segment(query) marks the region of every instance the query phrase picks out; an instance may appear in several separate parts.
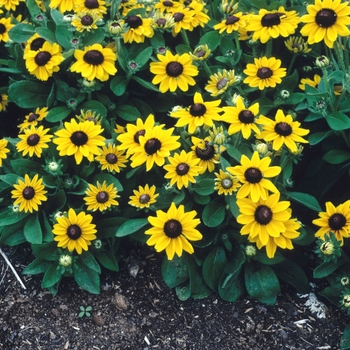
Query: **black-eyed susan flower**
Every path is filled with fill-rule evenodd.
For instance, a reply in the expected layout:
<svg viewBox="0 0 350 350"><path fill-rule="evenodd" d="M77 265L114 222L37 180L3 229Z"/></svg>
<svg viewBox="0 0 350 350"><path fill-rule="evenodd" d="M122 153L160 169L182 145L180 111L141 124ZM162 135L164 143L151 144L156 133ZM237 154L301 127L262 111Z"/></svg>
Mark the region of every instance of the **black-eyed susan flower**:
<svg viewBox="0 0 350 350"><path fill-rule="evenodd" d="M207 44L203 44L205 45L200 45L196 47L194 51L189 53L192 60L195 61L202 61L206 60L209 56L211 52Z"/></svg>
<svg viewBox="0 0 350 350"><path fill-rule="evenodd" d="M9 40L9 36L8 34L11 28L14 27L14 24L11 24L11 17L7 18L0 18L0 42L6 42Z"/></svg>
<svg viewBox="0 0 350 350"><path fill-rule="evenodd" d="M117 56L111 48L107 47L103 48L101 44L93 44L93 45L85 47L84 50L75 50L74 57L78 60L71 66L70 71L80 73L83 77L90 81L95 79L99 79L101 81L107 81L110 75L115 75L117 71L115 64Z"/></svg>
<svg viewBox="0 0 350 350"><path fill-rule="evenodd" d="M102 17L103 16L96 12L77 12L73 17L71 23L73 27L75 27L78 32L82 32L86 31L89 32L93 30L98 28L97 23Z"/></svg>
<svg viewBox="0 0 350 350"><path fill-rule="evenodd" d="M246 107L244 103L244 99L240 96L236 100L236 106L227 106L222 108L224 112L222 116L223 121L230 124L228 130L228 134L231 135L236 133L241 132L244 138L247 139L251 136L252 131L256 134L260 133L259 129L255 123L256 118L259 112L259 103L256 103L251 106Z"/></svg>
<svg viewBox="0 0 350 350"><path fill-rule="evenodd" d="M132 15L126 18L124 24L128 25L127 26L127 30L122 34L124 43L132 43L134 42L139 43L143 43L146 38L153 38L154 32L152 26L153 21L152 18L144 18L140 15Z"/></svg>
<svg viewBox="0 0 350 350"><path fill-rule="evenodd" d="M24 52L23 56L25 60L25 64L30 74L34 75L36 78L42 81L46 81L52 76L54 72L58 72L60 68L59 65L64 59L61 48L58 44L45 41L40 49L36 51L29 50Z"/></svg>
<svg viewBox="0 0 350 350"><path fill-rule="evenodd" d="M243 72L247 75L243 82L247 84L251 87L258 87L261 91L268 87L274 87L282 82L282 78L286 76L286 68L281 68L281 60L277 59L274 57L269 58L265 57L259 58L254 58L254 64L251 63L247 64L246 68Z"/></svg>
<svg viewBox="0 0 350 350"><path fill-rule="evenodd" d="M160 12L167 13L172 13L176 12L177 9L181 7L182 8L181 4L180 3L176 1L166 0L159 0L154 6L154 8L159 10Z"/></svg>
<svg viewBox="0 0 350 350"><path fill-rule="evenodd" d="M210 76L209 80L205 88L206 91L210 92L211 96L217 96L223 93L232 85L237 81L234 70L229 70L223 69L223 70L216 73Z"/></svg>
<svg viewBox="0 0 350 350"><path fill-rule="evenodd" d="M292 152L296 152L298 148L296 143L308 143L308 141L301 137L308 134L310 130L300 128L301 123L294 121L291 115L285 115L283 111L280 108L276 113L275 120L270 119L265 116L260 116L257 121L257 123L262 125L263 129L259 135L257 135L257 138L262 139L267 142L272 142L272 147L275 151L279 151L284 144Z"/></svg>
<svg viewBox="0 0 350 350"><path fill-rule="evenodd" d="M293 232L300 226L296 221L287 223L291 219L290 202L288 201L279 201L280 197L278 192L267 197L256 202L254 202L249 198L238 199L237 204L239 208L240 214L237 218L237 222L243 225L240 231L241 235L248 235L248 241L256 243L258 248L260 249L265 245L268 258L273 258L275 254L277 246L292 249L290 238L290 236L294 238Z"/></svg>
<svg viewBox="0 0 350 350"><path fill-rule="evenodd" d="M193 26L194 17L195 15L195 11L188 8L182 7L178 7L176 11L176 12L171 13L174 19L174 25L172 29L172 34L174 37L178 34L179 34L181 30L185 30L192 31L194 27Z"/></svg>
<svg viewBox="0 0 350 350"><path fill-rule="evenodd" d="M58 242L57 246L64 249L67 248L69 252L73 252L74 250L79 254L81 254L83 250L87 251L92 241L96 239L97 230L95 229L96 225L92 223L92 216L83 212L77 214L74 209L70 208L68 212L68 216L57 217L57 222L54 226L52 231L55 236L54 241Z"/></svg>
<svg viewBox="0 0 350 350"><path fill-rule="evenodd" d="M145 135L139 137L139 146L135 148L135 152L131 158L131 166L134 168L146 163L146 171L151 170L155 162L156 166L161 166L165 163L165 159L170 156L170 152L180 147L180 144L177 140L181 137L172 135L174 128L164 129L160 126L155 126L155 127L146 131Z"/></svg>
<svg viewBox="0 0 350 350"><path fill-rule="evenodd" d="M7 148L8 142L6 139L0 139L0 167L2 167L3 158L4 159L8 158L7 157L7 153L8 153L11 151Z"/></svg>
<svg viewBox="0 0 350 350"><path fill-rule="evenodd" d="M201 1L193 1L187 5L189 9L194 11L193 20L192 18L191 25L191 30L196 27L201 26L202 28L209 22L210 18L206 13L207 10L205 8L205 3Z"/></svg>
<svg viewBox="0 0 350 350"><path fill-rule="evenodd" d="M43 44L47 41L45 39L39 36L40 35L36 33L30 37L26 43L24 50L24 52L31 51L37 51L42 48Z"/></svg>
<svg viewBox="0 0 350 350"><path fill-rule="evenodd" d="M119 149L116 145L112 144L109 143L107 146L103 146L100 150L100 154L99 155L95 157L95 160L99 162L101 165L101 170L106 170L106 169L110 172L115 172L120 173L121 169L126 167L127 159L123 151L119 150Z"/></svg>
<svg viewBox="0 0 350 350"><path fill-rule="evenodd" d="M350 200L349 200L335 207L332 202L325 202L326 210L327 211L318 213L319 217L320 218L312 220L313 224L320 227L316 233L315 232L315 237L319 237L324 240L326 235L330 232L334 233L338 241L341 241L341 245L345 244L344 243L344 238L348 238L350 235Z"/></svg>
<svg viewBox="0 0 350 350"><path fill-rule="evenodd" d="M118 206L119 204L116 198L119 197L117 188L112 184L107 185L105 180L101 185L98 181L96 185L89 184L89 188L85 191L86 197L83 198L87 206L87 210L96 211L98 210L102 212L108 209L112 206Z"/></svg>
<svg viewBox="0 0 350 350"><path fill-rule="evenodd" d="M307 6L307 13L301 17L301 22L306 24L300 30L301 35L306 36L309 44L312 44L324 41L328 47L333 48L334 42L337 40L338 36L349 36L350 32L348 28L350 24L350 7L347 2L343 2L340 0L315 0L315 3Z"/></svg>
<svg viewBox="0 0 350 350"><path fill-rule="evenodd" d="M294 33L298 25L299 21L298 15L296 11L286 11L282 5L276 10L272 10L260 9L259 14L255 15L251 15L249 18L249 22L246 28L248 32L249 31L253 32L253 37L251 38L255 41L259 40L263 43L265 43L272 38L275 39L280 36L287 37Z"/></svg>
<svg viewBox="0 0 350 350"><path fill-rule="evenodd" d="M237 178L229 173L230 172L225 172L221 169L220 168L219 173L215 173L215 185L214 189L218 192L219 195L225 194L223 195L232 195L233 192L237 192L237 191L240 186L240 184Z"/></svg>
<svg viewBox="0 0 350 350"><path fill-rule="evenodd" d="M0 112L5 111L6 111L6 108L8 104L8 95L6 94L0 94Z"/></svg>
<svg viewBox="0 0 350 350"><path fill-rule="evenodd" d="M230 34L235 31L238 31L240 27L245 27L246 25L246 18L241 11L236 13L233 13L229 14L226 18L219 23L213 26L214 29L219 31L220 35L224 32Z"/></svg>
<svg viewBox="0 0 350 350"><path fill-rule="evenodd" d="M20 124L18 126L20 129L20 131L31 127L32 126L37 126L39 122L40 122L47 116L48 112L48 108L46 107L39 107L37 108L36 108L35 112L31 112L24 117L24 121Z"/></svg>
<svg viewBox="0 0 350 350"><path fill-rule="evenodd" d="M52 142L56 144L60 156L70 156L74 155L75 161L79 165L85 156L90 162L94 160L94 156L101 154L98 147L105 145L105 138L100 135L103 131L100 125L97 125L90 121L87 121L78 123L73 119L69 122L64 122L64 128L55 132L56 137Z"/></svg>
<svg viewBox="0 0 350 350"><path fill-rule="evenodd" d="M181 91L188 91L189 85L192 86L196 83L193 77L198 75L198 68L192 64L192 60L189 54L185 53L181 55L177 54L173 55L168 49L164 55L158 54L157 57L160 62L150 62L150 72L156 75L151 82L156 85L160 83L159 89L163 94L169 90L172 92L176 91L178 87Z"/></svg>
<svg viewBox="0 0 350 350"><path fill-rule="evenodd" d="M260 198L266 200L269 191L275 193L279 192L275 185L268 179L277 176L283 170L278 166L270 166L271 158L267 157L260 159L259 154L256 150L250 160L246 155L242 154L240 161L241 165L237 165L232 167L227 167L226 170L237 177L239 182L242 184L237 193L237 198L239 199L249 197L254 202L258 202Z"/></svg>
<svg viewBox="0 0 350 350"><path fill-rule="evenodd" d="M6 7L4 8L8 11L15 11L20 2L24 2L24 0L1 0L0 3L0 7Z"/></svg>
<svg viewBox="0 0 350 350"><path fill-rule="evenodd" d="M305 90L305 85L309 85L309 86L317 88L317 87L321 80L321 76L317 74L315 74L313 78L314 79L306 78L302 78L300 81L299 87L301 90Z"/></svg>
<svg viewBox="0 0 350 350"><path fill-rule="evenodd" d="M75 0L50 0L49 7L54 9L58 9L62 14L66 12L71 11L74 9L75 4Z"/></svg>
<svg viewBox="0 0 350 350"><path fill-rule="evenodd" d="M190 183L195 183L196 181L195 177L199 175L201 168L198 164L200 160L197 158L193 158L193 152L186 153L183 149L180 154L176 152L173 157L169 157L168 160L170 164L168 164L163 167L167 172L163 177L170 180L170 185L172 186L176 184L177 188L180 189L183 187L187 188Z"/></svg>
<svg viewBox="0 0 350 350"><path fill-rule="evenodd" d="M174 25L174 19L171 13L165 13L158 11L157 10L152 18L152 28L156 30L160 30L163 31L169 29L171 29Z"/></svg>
<svg viewBox="0 0 350 350"><path fill-rule="evenodd" d="M40 180L37 173L31 180L28 174L25 174L24 181L19 179L17 184L13 184L15 189L11 191L12 196L15 200L14 205L19 205L19 211L23 211L27 214L28 210L31 214L33 211L38 211L38 206L48 199L45 195L47 193L40 177Z"/></svg>
<svg viewBox="0 0 350 350"><path fill-rule="evenodd" d="M28 154L31 158L35 154L39 158L41 157L43 149L50 147L48 144L53 136L48 134L47 133L51 130L45 129L42 125L37 128L32 125L28 128L23 130L23 134L19 134L20 141L16 145L17 151L22 153L23 157Z"/></svg>
<svg viewBox="0 0 350 350"><path fill-rule="evenodd" d="M220 153L219 152L218 146L214 145L209 142L209 138L202 139L192 136L191 141L193 145L191 148L193 153L194 158L198 158L200 161L198 164L201 169L199 173L202 174L207 171L212 172L215 170L215 165L220 162L220 154L222 152L226 149L222 146L220 146Z"/></svg>
<svg viewBox="0 0 350 350"><path fill-rule="evenodd" d="M126 132L120 133L116 139L121 143L118 147L119 150L126 150L127 157L135 153L135 149L140 145L139 137L145 135L146 131L152 129L155 125L154 115L150 114L144 122L140 117L136 121L136 125L129 123L126 126Z"/></svg>
<svg viewBox="0 0 350 350"><path fill-rule="evenodd" d="M287 49L295 54L305 54L311 51L311 49L302 37L290 36L284 42L285 45Z"/></svg>
<svg viewBox="0 0 350 350"><path fill-rule="evenodd" d="M92 121L95 124L101 125L101 119L102 119L101 115L96 112L96 111L89 110L83 111L85 110L81 110L80 113L80 115L76 115L77 120L80 122L88 121Z"/></svg>
<svg viewBox="0 0 350 350"><path fill-rule="evenodd" d="M153 227L145 231L145 234L152 236L145 242L150 246L154 246L155 250L158 252L165 250L168 260L172 260L175 254L179 257L181 257L183 252L184 251L190 254L194 254L194 249L189 241L198 241L202 239L202 235L196 228L200 222L200 219L196 218L197 212L193 210L189 212L185 212L183 204L178 207L173 202L167 212L163 212L162 210L157 210L156 216L149 216L148 221Z"/></svg>
<svg viewBox="0 0 350 350"><path fill-rule="evenodd" d="M175 126L178 127L188 126L188 132L193 134L197 128L203 125L210 127L213 126L213 121L218 121L222 119L219 113L223 110L219 106L222 100L219 100L204 102L203 96L197 91L194 96L194 103L190 106L186 108L179 108L170 112L170 116L174 118L179 118Z"/></svg>
<svg viewBox="0 0 350 350"><path fill-rule="evenodd" d="M87 12L85 11L95 12L100 13L98 14L103 15L107 13L106 2L103 0L74 0L75 9L73 10L77 13L78 12Z"/></svg>
<svg viewBox="0 0 350 350"><path fill-rule="evenodd" d="M156 198L160 195L156 192L156 188L154 185L150 186L147 183L144 187L140 186L139 185L138 190L133 190L134 195L133 195L129 197L130 201L128 203L133 206L142 209L151 207L150 206L150 205L156 202Z"/></svg>

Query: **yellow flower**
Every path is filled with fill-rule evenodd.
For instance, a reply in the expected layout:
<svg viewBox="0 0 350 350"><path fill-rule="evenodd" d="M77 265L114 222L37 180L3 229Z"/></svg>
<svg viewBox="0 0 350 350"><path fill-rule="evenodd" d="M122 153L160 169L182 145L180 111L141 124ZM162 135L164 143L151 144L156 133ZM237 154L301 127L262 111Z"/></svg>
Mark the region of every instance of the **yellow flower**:
<svg viewBox="0 0 350 350"><path fill-rule="evenodd" d="M95 157L95 160L99 162L101 165L101 170L105 170L106 169L110 172L115 172L119 173L121 170L121 168L125 168L127 160L125 154L124 156L124 152L119 150L119 147L116 146L111 144L106 145L108 146L103 146L101 150L100 148L100 153L99 155Z"/></svg>
<svg viewBox="0 0 350 350"><path fill-rule="evenodd" d="M304 54L309 53L311 50L312 49L308 47L308 45L303 38L294 36L290 36L284 42L287 49L295 54L301 53Z"/></svg>
<svg viewBox="0 0 350 350"><path fill-rule="evenodd" d="M57 218L58 223L54 225L52 232L55 235L54 240L58 242L57 246L63 248L63 249L68 248L68 252L73 252L75 249L78 254L81 254L83 250L86 251L88 250L88 246L91 245L91 241L96 239L96 235L97 230L95 229L96 225L91 223L92 221L92 215L81 212L77 215L74 209L70 208L68 212L68 217L65 216Z"/></svg>
<svg viewBox="0 0 350 350"><path fill-rule="evenodd" d="M229 70L223 69L223 70L216 73L210 76L210 79L205 87L205 90L211 93L211 96L217 96L223 93L232 85L236 82L237 78L236 78L234 70Z"/></svg>
<svg viewBox="0 0 350 350"><path fill-rule="evenodd" d="M95 12L89 12L85 11L83 12L79 12L74 15L71 22L72 26L74 26L78 32L85 32L83 31L91 32L89 31L99 28L97 27L97 23L102 17L103 16Z"/></svg>
<svg viewBox="0 0 350 350"><path fill-rule="evenodd" d="M156 198L160 195L156 192L155 194L156 188L154 185L150 187L147 183L144 187L140 186L138 188L138 192L137 190L133 190L134 196L130 196L129 198L130 198L129 204L133 206L141 209L150 207L150 205L156 202Z"/></svg>
<svg viewBox="0 0 350 350"><path fill-rule="evenodd" d="M4 94L0 94L0 112L5 111L6 111L6 108L8 104L8 95Z"/></svg>
<svg viewBox="0 0 350 350"><path fill-rule="evenodd" d="M47 116L48 112L48 108L46 107L41 107L43 108L37 107L39 108L36 108L35 112L31 112L25 116L24 122L18 125L18 126L20 129L20 131L31 127L32 126L36 126L39 124L37 123L41 121Z"/></svg>
<svg viewBox="0 0 350 350"><path fill-rule="evenodd" d="M189 53L190 56L193 61L203 61L208 58L211 52L211 51L206 43L205 45L200 45L196 47L194 51Z"/></svg>
<svg viewBox="0 0 350 350"><path fill-rule="evenodd" d="M42 81L46 81L52 76L54 72L58 72L60 68L59 65L64 59L59 45L55 43L51 43L47 41L45 41L42 46L37 51L29 50L25 52L23 56L25 60L25 64L30 74L34 75L38 79Z"/></svg>
<svg viewBox="0 0 350 350"><path fill-rule="evenodd" d="M286 68L280 68L281 64L281 60L277 59L274 57L269 58L265 57L260 58L254 58L254 64L247 64L246 68L243 72L247 75L243 82L247 84L251 87L257 87L262 90L268 87L274 87L282 82L282 78L286 76Z"/></svg>
<svg viewBox="0 0 350 350"><path fill-rule="evenodd" d="M133 15L126 18L124 23L128 25L128 30L122 35L125 43L132 43L134 42L139 43L143 43L146 37L149 38L153 38L154 32L151 26L153 21L152 18L142 18L141 15Z"/></svg>
<svg viewBox="0 0 350 350"><path fill-rule="evenodd" d="M298 149L296 142L303 143L307 143L309 142L300 136L306 136L309 132L309 130L300 128L301 123L294 121L291 115L284 115L283 111L280 108L276 113L275 120L273 120L264 116L260 116L256 122L263 125L263 129L260 134L256 136L258 139L262 139L267 142L272 141L272 147L275 151L279 151L284 144L286 145L288 149L292 152L296 152Z"/></svg>
<svg viewBox="0 0 350 350"><path fill-rule="evenodd" d="M195 11L190 9L191 8L186 8L178 7L176 11L172 13L174 20L174 25L172 29L172 35L175 37L182 30L194 31L193 30L194 26L193 25L194 21Z"/></svg>
<svg viewBox="0 0 350 350"><path fill-rule="evenodd" d="M44 186L42 183L42 179L39 179L37 173L31 180L28 175L29 174L25 174L24 181L18 179L18 184L14 184L15 190L11 190L12 196L15 200L14 205L19 205L19 211L29 212L38 211L39 209L38 207L42 202L47 200L47 197L44 195L48 192L44 190Z"/></svg>
<svg viewBox="0 0 350 350"><path fill-rule="evenodd" d="M215 179L215 185L214 189L217 190L219 195L223 194L226 195L232 195L233 192L237 192L237 191L240 186L240 185L237 178L231 175L231 174L220 169L219 173L215 173L216 178Z"/></svg>
<svg viewBox="0 0 350 350"><path fill-rule="evenodd" d="M70 70L73 72L81 73L82 77L83 77L90 81L96 78L102 81L107 81L110 75L115 75L117 71L115 64L117 57L111 48L103 48L101 44L93 44L93 45L85 47L84 50L75 50L74 57L78 60L71 66Z"/></svg>
<svg viewBox="0 0 350 350"><path fill-rule="evenodd" d="M238 199L249 197L253 202L257 202L260 198L265 200L268 195L268 191L275 193L279 192L275 185L269 180L266 178L276 177L281 171L281 167L277 166L270 166L271 158L267 157L260 159L259 154L256 150L250 160L245 154L242 154L240 162L242 164L232 167L227 167L226 170L237 177L239 182L243 184L238 191L237 196Z"/></svg>
<svg viewBox="0 0 350 350"><path fill-rule="evenodd" d="M177 54L173 55L168 49L164 55L158 54L157 57L160 62L150 62L150 72L156 75L151 82L156 85L160 83L159 90L163 93L168 91L175 92L178 88L183 91L188 91L189 85L192 86L196 83L193 77L198 75L198 68L192 64L191 57L187 53L180 55Z"/></svg>
<svg viewBox="0 0 350 350"><path fill-rule="evenodd" d="M0 7L6 7L4 8L8 11L16 11L16 7L18 6L20 2L24 2L24 0L0 0Z"/></svg>
<svg viewBox="0 0 350 350"><path fill-rule="evenodd" d="M317 88L317 87L321 80L321 76L317 74L315 74L313 79L307 78L305 78L301 79L299 86L299 87L301 90L305 90L305 85L308 85Z"/></svg>
<svg viewBox="0 0 350 350"><path fill-rule="evenodd" d="M324 41L328 47L333 48L334 42L337 40L338 36L349 36L350 32L347 26L350 26L350 6L348 6L348 2L343 2L340 0L315 0L315 3L307 6L307 13L301 17L301 22L306 23L300 30L301 35L308 37L308 43L312 44Z"/></svg>
<svg viewBox="0 0 350 350"><path fill-rule="evenodd" d="M217 121L221 120L221 116L218 114L221 112L221 108L219 107L221 100L210 101L205 103L202 96L199 92L196 92L194 96L194 104L186 108L181 108L174 111L170 112L171 117L179 119L175 125L177 127L182 127L188 124L188 133L193 134L197 128L203 125L210 127L213 126L213 120Z"/></svg>
<svg viewBox="0 0 350 350"><path fill-rule="evenodd" d="M319 218L312 221L315 225L320 227L316 233L315 232L315 237L319 237L324 240L326 235L330 232L334 233L338 241L341 241L341 245L345 244L344 243L344 238L348 238L350 235L350 200L349 200L335 207L332 202L326 202L326 211L318 213Z"/></svg>
<svg viewBox="0 0 350 350"><path fill-rule="evenodd" d="M8 141L4 139L0 139L0 167L2 167L2 161L7 158L7 153L11 152L10 151L6 146L8 145Z"/></svg>
<svg viewBox="0 0 350 350"><path fill-rule="evenodd" d="M51 135L47 135L50 129L44 129L42 125L37 128L32 125L28 128L23 130L24 134L19 134L18 136L21 140L16 145L17 151L22 153L23 156L27 155L28 153L31 158L35 154L39 158L41 157L43 149L49 147L48 144L53 136Z"/></svg>
<svg viewBox="0 0 350 350"><path fill-rule="evenodd" d="M200 223L200 219L196 218L197 212L193 210L189 212L185 212L183 204L177 208L173 202L167 212L163 212L162 210L157 210L155 217L151 216L148 217L148 221L153 227L145 231L145 234L152 236L145 242L150 246L154 246L156 251L159 252L165 250L168 260L173 260L175 253L178 257L182 257L183 250L190 254L194 254L194 249L189 241L198 241L202 239L202 235L195 227Z"/></svg>
<svg viewBox="0 0 350 350"><path fill-rule="evenodd" d="M99 15L103 15L107 13L106 2L103 0L74 0L75 8L74 10L76 13L81 12L87 11L94 12L98 13Z"/></svg>
<svg viewBox="0 0 350 350"><path fill-rule="evenodd" d="M52 142L58 145L57 148L60 156L69 156L73 155L77 164L80 164L83 158L86 157L90 162L94 160L94 155L100 155L99 146L105 145L105 138L100 135L103 131L100 125L95 125L93 122L89 121L82 122L78 124L73 118L70 122L65 122L63 129L59 130L54 134L57 136Z"/></svg>
<svg viewBox="0 0 350 350"><path fill-rule="evenodd" d="M225 31L229 34L230 34L234 31L238 31L241 27L245 27L246 25L246 18L243 14L242 12L236 12L238 13L231 14L225 19L220 22L213 27L214 29L219 31L220 34L224 32Z"/></svg>
<svg viewBox="0 0 350 350"><path fill-rule="evenodd" d="M58 9L61 13L65 13L66 12L74 10L75 0L50 0L49 7L54 9Z"/></svg>
<svg viewBox="0 0 350 350"><path fill-rule="evenodd" d="M96 210L103 211L109 208L113 205L117 206L119 203L114 199L121 196L116 195L118 191L113 184L109 184L108 187L105 180L101 185L98 181L96 186L89 184L89 188L87 189L85 193L87 196L83 198L87 206L87 210L98 211Z"/></svg>
<svg viewBox="0 0 350 350"><path fill-rule="evenodd" d="M8 34L11 28L15 26L14 24L11 24L11 19L10 17L8 18L0 18L0 42L6 42L9 40L9 36ZM0 1L0 7L1 5L1 0ZM18 4L18 1L17 2Z"/></svg>

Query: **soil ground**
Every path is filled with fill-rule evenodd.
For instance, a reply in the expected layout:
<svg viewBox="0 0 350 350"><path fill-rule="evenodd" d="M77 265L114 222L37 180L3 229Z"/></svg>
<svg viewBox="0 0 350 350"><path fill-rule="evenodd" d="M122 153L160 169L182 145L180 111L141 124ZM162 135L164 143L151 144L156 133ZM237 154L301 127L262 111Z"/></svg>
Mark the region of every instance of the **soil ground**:
<svg viewBox="0 0 350 350"><path fill-rule="evenodd" d="M21 276L27 289L23 289L1 257L0 258L0 349L23 349L62 350L66 349L89 350L109 349L158 350L183 349L202 350L206 349L221 350L255 350L316 349L321 350L340 349L339 343L343 331L350 319L342 310L326 303L327 309L327 318L319 319L305 304L306 298L302 298L293 290L285 286L275 305L271 306L262 304L246 297L234 303L224 302L215 294L205 299L180 301L173 290L171 290L162 282L159 257L149 252L138 251L128 258L121 261L119 273L103 273L101 277L101 295L92 295L82 290L70 278L62 281L58 295L52 296L48 291L41 288L41 276ZM14 255L10 248L2 247L19 274L32 259L29 248L18 248ZM135 258L141 268L135 278L129 272L130 259ZM79 317L80 307L92 306L91 316Z"/></svg>

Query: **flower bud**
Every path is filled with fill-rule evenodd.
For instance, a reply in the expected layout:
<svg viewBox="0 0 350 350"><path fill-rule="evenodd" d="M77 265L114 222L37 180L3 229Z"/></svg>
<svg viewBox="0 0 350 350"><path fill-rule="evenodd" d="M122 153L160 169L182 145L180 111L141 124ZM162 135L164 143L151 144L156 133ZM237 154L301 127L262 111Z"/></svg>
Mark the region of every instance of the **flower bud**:
<svg viewBox="0 0 350 350"><path fill-rule="evenodd" d="M245 248L245 253L246 255L252 257L250 256L255 256L256 254L256 248L252 245L247 245Z"/></svg>
<svg viewBox="0 0 350 350"><path fill-rule="evenodd" d="M290 97L290 92L287 90L282 90L281 89L280 94L281 99L286 100Z"/></svg>
<svg viewBox="0 0 350 350"><path fill-rule="evenodd" d="M269 150L268 147L269 146L265 143L261 143L263 142L256 144L256 150L258 151L259 155L264 156L266 155Z"/></svg>
<svg viewBox="0 0 350 350"><path fill-rule="evenodd" d="M350 281L350 278L345 276L346 277L342 277L341 280L341 284L344 286L349 285Z"/></svg>
<svg viewBox="0 0 350 350"><path fill-rule="evenodd" d="M98 239L97 239L93 242L94 248L98 250L102 248L102 241Z"/></svg>
<svg viewBox="0 0 350 350"><path fill-rule="evenodd" d="M348 294L347 294L343 296L342 304L345 308L349 308L350 306L350 295Z"/></svg>
<svg viewBox="0 0 350 350"><path fill-rule="evenodd" d="M334 247L333 243L329 242L323 242L320 247L320 251L325 255L332 255L334 251ZM350 296L349 297L350 299Z"/></svg>
<svg viewBox="0 0 350 350"><path fill-rule="evenodd" d="M64 266L62 267L67 267L71 265L72 263L72 257L69 255L68 255L64 254L66 255L61 255L59 259L59 265Z"/></svg>
<svg viewBox="0 0 350 350"><path fill-rule="evenodd" d="M330 60L324 55L320 55L322 56L317 57L315 63L315 65L319 68L321 68L329 66L330 62Z"/></svg>

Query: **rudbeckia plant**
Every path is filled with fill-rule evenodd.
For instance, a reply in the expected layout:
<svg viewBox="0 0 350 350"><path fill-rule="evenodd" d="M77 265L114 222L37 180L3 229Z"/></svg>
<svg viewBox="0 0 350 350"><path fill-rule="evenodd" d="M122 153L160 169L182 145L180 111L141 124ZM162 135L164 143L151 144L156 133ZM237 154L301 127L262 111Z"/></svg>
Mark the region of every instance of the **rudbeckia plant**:
<svg viewBox="0 0 350 350"><path fill-rule="evenodd" d="M179 299L202 298L214 292L227 301L235 301L245 294L272 305L280 292L280 282L288 283L301 293L309 292L308 258L315 247L319 256L336 254L340 267L349 244L349 172L350 168L349 47L350 4L340 0L293 1L282 4L267 0L162 1L38 0L0 3L0 194L0 243L12 246L28 244L36 257L23 273L43 275L42 286L57 294L62 277L71 276L83 289L99 294L101 269L119 271L119 260L137 240L162 259L162 277L168 286L175 289ZM321 263L334 264L335 258Z"/></svg>

